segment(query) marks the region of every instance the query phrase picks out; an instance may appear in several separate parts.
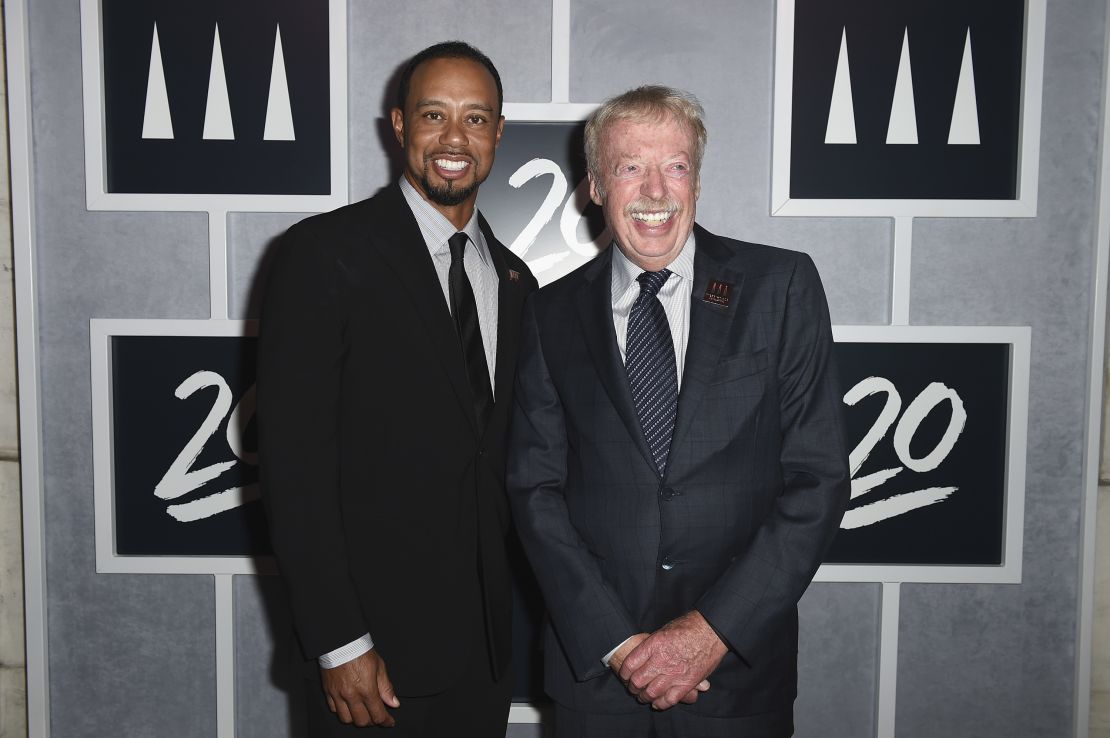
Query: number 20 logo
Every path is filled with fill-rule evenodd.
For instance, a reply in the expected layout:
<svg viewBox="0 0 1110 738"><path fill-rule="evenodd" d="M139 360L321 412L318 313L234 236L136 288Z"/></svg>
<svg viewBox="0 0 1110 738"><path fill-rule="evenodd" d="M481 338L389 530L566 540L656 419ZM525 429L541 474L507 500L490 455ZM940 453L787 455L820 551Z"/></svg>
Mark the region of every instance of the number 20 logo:
<svg viewBox="0 0 1110 738"><path fill-rule="evenodd" d="M178 454L154 489L155 496L164 500L174 500L194 491L219 476L239 462L254 466L258 463L257 453L243 449L240 429L245 428L255 412L255 385L251 385L232 409L233 394L225 378L213 371L201 370L189 376L175 389L175 397L184 400L202 388L216 387L218 391L210 411ZM191 522L207 518L260 498L258 484L249 484L230 488L190 502L168 505L166 512L180 522ZM231 460L214 463L199 469L191 468L210 438L216 434L224 418L228 419L225 435L227 444L236 458Z"/></svg>
<svg viewBox="0 0 1110 738"><path fill-rule="evenodd" d="M887 393L886 402L869 430L850 453L849 462L852 476L851 487L852 500L870 493L908 468L917 474L935 470L951 453L966 425L967 415L963 401L955 390L939 382L933 382L918 394L899 418L902 407L901 396L892 382L884 377L872 376L860 381L844 395L843 402L852 407L866 397L879 393ZM849 529L869 526L916 509L946 500L959 487L950 486L926 488L896 495L851 509L845 515L840 528ZM949 402L951 413L945 432L932 450L920 458L913 456L910 445L922 422L936 408L944 401ZM856 476L861 467L893 425L894 431L892 440L894 451L902 465L879 470L860 477Z"/></svg>
<svg viewBox="0 0 1110 738"><path fill-rule="evenodd" d="M562 239L569 251L552 254L528 261L529 266L536 274L546 271L573 253L585 259L594 257L610 240L607 229L594 240L583 242L579 240L578 229L589 203L589 178L583 178L567 198L568 178L558 164L549 159L535 158L521 165L509 178L509 185L517 189L533 179L544 176L551 176L550 187L542 203L530 220L510 246L510 250L522 258L526 256L541 232L552 219L562 204L562 210L559 220L559 229Z"/></svg>

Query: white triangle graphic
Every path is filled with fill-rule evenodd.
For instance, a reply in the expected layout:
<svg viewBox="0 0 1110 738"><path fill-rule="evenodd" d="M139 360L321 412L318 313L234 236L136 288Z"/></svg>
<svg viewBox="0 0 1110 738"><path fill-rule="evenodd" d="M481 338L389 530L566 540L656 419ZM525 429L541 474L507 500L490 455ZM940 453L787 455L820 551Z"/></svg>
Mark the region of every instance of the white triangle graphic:
<svg viewBox="0 0 1110 738"><path fill-rule="evenodd" d="M296 140L293 124L287 78L279 25L277 28L264 131L264 140Z"/></svg>
<svg viewBox="0 0 1110 738"><path fill-rule="evenodd" d="M173 132L157 28L156 23L154 27L145 104L142 139L174 139Z"/></svg>
<svg viewBox="0 0 1110 738"><path fill-rule="evenodd" d="M824 144L857 144L851 85L846 42L846 29L843 29L837 64Z"/></svg>
<svg viewBox="0 0 1110 738"><path fill-rule="evenodd" d="M202 137L206 140L231 140L235 139L232 121L219 32L217 23L215 32L205 117Z"/></svg>
<svg viewBox="0 0 1110 738"><path fill-rule="evenodd" d="M949 133L948 144L980 145L980 136L970 36L969 28L965 44Z"/></svg>
<svg viewBox="0 0 1110 738"><path fill-rule="evenodd" d="M905 33L899 64L886 141L887 144L918 144L916 116L908 42L908 28Z"/></svg>

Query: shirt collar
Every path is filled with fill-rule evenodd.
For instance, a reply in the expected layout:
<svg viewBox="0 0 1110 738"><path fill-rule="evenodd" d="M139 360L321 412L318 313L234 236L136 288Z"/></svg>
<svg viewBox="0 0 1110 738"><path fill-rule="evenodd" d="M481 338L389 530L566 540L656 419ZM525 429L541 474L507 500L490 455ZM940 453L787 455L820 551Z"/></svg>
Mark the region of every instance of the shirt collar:
<svg viewBox="0 0 1110 738"><path fill-rule="evenodd" d="M612 294L615 299L637 281L637 277L645 271L629 260L614 242L611 247L614 251L612 259ZM678 256L665 268L672 272L672 276L677 276L691 284L694 276L694 263L695 241L693 229L690 233Z"/></svg>
<svg viewBox="0 0 1110 738"><path fill-rule="evenodd" d="M403 174L399 181L400 188L416 219L429 251L434 255L449 252L448 239L459 230L438 210L420 194ZM488 265L490 260L478 222L478 212L476 207L470 219L461 231L468 236L482 262Z"/></svg>

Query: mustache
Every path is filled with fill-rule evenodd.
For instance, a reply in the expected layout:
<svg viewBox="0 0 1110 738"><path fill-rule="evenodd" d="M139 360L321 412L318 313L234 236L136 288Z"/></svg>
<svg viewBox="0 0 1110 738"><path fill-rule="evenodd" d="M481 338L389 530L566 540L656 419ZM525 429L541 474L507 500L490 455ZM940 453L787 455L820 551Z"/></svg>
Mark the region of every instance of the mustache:
<svg viewBox="0 0 1110 738"><path fill-rule="evenodd" d="M626 215L665 212L672 214L677 213L682 210L681 204L676 200L668 198L660 200L655 200L648 198L640 198L626 205L624 211Z"/></svg>
<svg viewBox="0 0 1110 738"><path fill-rule="evenodd" d="M447 149L445 150L441 150L434 153L426 154L423 161L428 162L441 157L448 156L463 157L467 159L471 159L473 158L470 154L463 150L455 150Z"/></svg>

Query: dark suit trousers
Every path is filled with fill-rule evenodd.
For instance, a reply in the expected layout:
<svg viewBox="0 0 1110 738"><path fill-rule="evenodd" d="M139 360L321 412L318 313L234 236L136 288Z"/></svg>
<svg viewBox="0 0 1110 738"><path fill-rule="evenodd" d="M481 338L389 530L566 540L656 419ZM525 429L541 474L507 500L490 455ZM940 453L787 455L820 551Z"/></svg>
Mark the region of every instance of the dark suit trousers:
<svg viewBox="0 0 1110 738"><path fill-rule="evenodd" d="M459 680L445 691L433 695L415 696L397 695L402 707L389 710L397 722L394 728L359 727L343 724L328 708L319 677L307 681L309 738L352 738L356 736L396 738L505 738L513 681L511 667L497 682L493 680L484 632L474 633L460 632L458 637L469 637L474 645L469 658L469 665Z"/></svg>
<svg viewBox="0 0 1110 738"><path fill-rule="evenodd" d="M555 738L788 738L793 735L792 709L736 718L722 718L697 715L679 706L660 712L645 706L637 712L614 714L592 714L569 709L557 704L555 716Z"/></svg>

